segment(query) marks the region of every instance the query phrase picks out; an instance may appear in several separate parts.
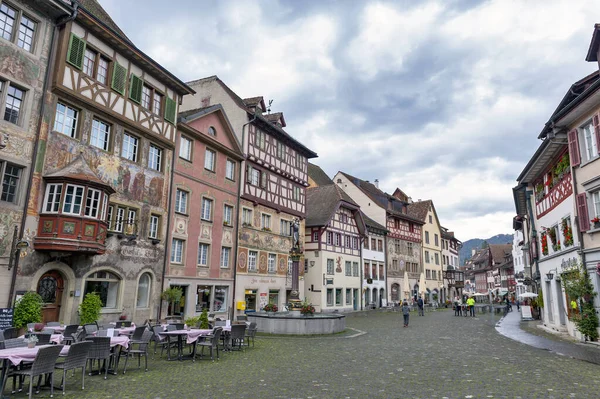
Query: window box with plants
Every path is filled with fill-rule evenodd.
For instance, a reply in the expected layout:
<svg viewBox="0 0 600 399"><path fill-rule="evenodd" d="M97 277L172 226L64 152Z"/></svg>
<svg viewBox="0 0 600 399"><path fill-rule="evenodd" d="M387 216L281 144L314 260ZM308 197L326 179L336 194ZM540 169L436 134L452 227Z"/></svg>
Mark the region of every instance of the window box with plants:
<svg viewBox="0 0 600 399"><path fill-rule="evenodd" d="M541 238L542 255L548 255L548 238L546 233L542 233Z"/></svg>
<svg viewBox="0 0 600 399"><path fill-rule="evenodd" d="M540 202L544 197L545 196L544 191L544 186L542 183L538 183L535 187L535 198L537 202Z"/></svg>
<svg viewBox="0 0 600 399"><path fill-rule="evenodd" d="M554 171L555 175L558 180L562 180L566 175L570 173L570 159L568 153L564 154L556 165L554 169Z"/></svg>
<svg viewBox="0 0 600 399"><path fill-rule="evenodd" d="M568 219L563 219L562 223L561 221L561 226L563 234L563 239L564 237L563 243L565 248L573 245L573 235L572 228L569 224L567 220Z"/></svg>
<svg viewBox="0 0 600 399"><path fill-rule="evenodd" d="M595 229L600 229L600 219L597 215L595 218L591 219L591 223L593 223L594 230Z"/></svg>
<svg viewBox="0 0 600 399"><path fill-rule="evenodd" d="M267 227L263 227L262 230L263 231L267 232L271 232L271 229Z"/></svg>
<svg viewBox="0 0 600 399"><path fill-rule="evenodd" d="M264 306L263 310L266 312L271 313L277 312L278 310L278 309L277 305L272 303L268 303L268 304Z"/></svg>

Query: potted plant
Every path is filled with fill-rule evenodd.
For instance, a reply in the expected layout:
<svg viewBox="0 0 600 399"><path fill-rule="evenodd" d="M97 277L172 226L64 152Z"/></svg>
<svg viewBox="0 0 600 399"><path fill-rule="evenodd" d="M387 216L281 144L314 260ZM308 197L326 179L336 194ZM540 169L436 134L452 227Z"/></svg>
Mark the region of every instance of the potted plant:
<svg viewBox="0 0 600 399"><path fill-rule="evenodd" d="M546 232L541 234L541 238L542 254L544 255L548 255L548 240Z"/></svg>
<svg viewBox="0 0 600 399"><path fill-rule="evenodd" d="M34 348L39 341L38 337L34 334L30 334L29 336L24 339L24 340L27 344L27 347L30 348Z"/></svg>
<svg viewBox="0 0 600 399"><path fill-rule="evenodd" d="M168 301L168 315L172 315L174 311L174 305L180 302L183 296L183 292L181 288L177 287L168 287L161 295L161 299Z"/></svg>
<svg viewBox="0 0 600 399"><path fill-rule="evenodd" d="M600 218L597 216L592 219L591 218L591 222L594 224L594 228L600 228Z"/></svg>
<svg viewBox="0 0 600 399"><path fill-rule="evenodd" d="M20 329L24 328L30 323L40 323L42 320L42 311L43 301L40 295L35 292L27 292L15 303L14 311L13 324L15 328Z"/></svg>
<svg viewBox="0 0 600 399"><path fill-rule="evenodd" d="M82 325L89 324L97 322L100 316L100 312L102 308L102 302L100 297L97 293L93 292L85 295L85 296L82 302L79 306L79 310L80 322Z"/></svg>
<svg viewBox="0 0 600 399"><path fill-rule="evenodd" d="M268 304L264 306L263 310L266 312L277 312L278 310L278 309L277 305L272 303L268 303Z"/></svg>
<svg viewBox="0 0 600 399"><path fill-rule="evenodd" d="M119 320L124 321L122 320L127 320L127 316L125 314L121 314L123 315L120 315Z"/></svg>
<svg viewBox="0 0 600 399"><path fill-rule="evenodd" d="M564 241L564 246L567 247L573 245L573 235L571 226L567 223L567 219L563 219L561 225L563 233Z"/></svg>
<svg viewBox="0 0 600 399"><path fill-rule="evenodd" d="M185 319L185 323L188 328L189 329L193 327L197 327L197 324L198 326L200 320L200 316L193 316L195 317L190 317Z"/></svg>
<svg viewBox="0 0 600 399"><path fill-rule="evenodd" d="M34 326L33 330L36 332L42 332L45 326L45 324L43 323L35 323Z"/></svg>
<svg viewBox="0 0 600 399"><path fill-rule="evenodd" d="M535 187L535 197L537 202L540 202L544 197L544 186L542 183L538 183Z"/></svg>

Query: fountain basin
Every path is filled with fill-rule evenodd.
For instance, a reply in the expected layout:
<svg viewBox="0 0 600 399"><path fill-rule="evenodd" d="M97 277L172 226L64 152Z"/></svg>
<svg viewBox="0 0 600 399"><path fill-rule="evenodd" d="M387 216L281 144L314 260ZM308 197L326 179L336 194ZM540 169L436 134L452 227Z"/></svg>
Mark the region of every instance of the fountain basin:
<svg viewBox="0 0 600 399"><path fill-rule="evenodd" d="M346 327L345 316L340 314L322 313L316 313L311 316L306 316L291 312L277 312L270 314L266 312L247 313L248 321L257 323L258 331L262 333L296 335L309 335L332 334L344 331Z"/></svg>

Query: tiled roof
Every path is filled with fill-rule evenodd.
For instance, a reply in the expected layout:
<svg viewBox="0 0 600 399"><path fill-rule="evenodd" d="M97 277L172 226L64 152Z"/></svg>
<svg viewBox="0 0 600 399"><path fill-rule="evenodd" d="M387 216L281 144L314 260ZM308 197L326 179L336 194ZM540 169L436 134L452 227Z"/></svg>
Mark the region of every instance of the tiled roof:
<svg viewBox="0 0 600 399"><path fill-rule="evenodd" d="M382 230L386 232L388 231L387 228L370 218L365 214L361 211L362 216L366 226L369 228L377 229L378 230Z"/></svg>
<svg viewBox="0 0 600 399"><path fill-rule="evenodd" d="M341 171L339 172L347 178L372 200L378 205L384 209L389 213L399 218L416 222L423 224L421 220L415 218L407 213L403 213L402 208L406 207L406 203L401 201L395 197L384 192L371 183L360 179ZM390 200L392 200L393 209L389 209Z"/></svg>
<svg viewBox="0 0 600 399"><path fill-rule="evenodd" d="M76 0L84 9L90 13L96 18L107 26L120 36L126 41L131 42L130 40L98 2L97 0Z"/></svg>
<svg viewBox="0 0 600 399"><path fill-rule="evenodd" d="M329 176L318 166L309 162L308 163L308 176L315 182L317 186L322 186L334 184L333 180L329 178Z"/></svg>
<svg viewBox="0 0 600 399"><path fill-rule="evenodd" d="M263 116L272 123L276 123L279 122L283 128L284 127L286 126L285 120L282 112L274 112L276 113L272 113L264 115Z"/></svg>
<svg viewBox="0 0 600 399"><path fill-rule="evenodd" d="M408 213L410 216L423 222L426 222L427 215L431 206L433 205L431 200L425 200L423 201L415 202L408 205Z"/></svg>
<svg viewBox="0 0 600 399"><path fill-rule="evenodd" d="M306 212L307 216L305 225L308 227L315 226L323 226L327 224L335 211L340 201L344 201L358 208L358 206L347 194L336 185L327 185L322 187L308 188L306 191Z"/></svg>
<svg viewBox="0 0 600 399"><path fill-rule="evenodd" d="M250 110L242 98L240 97L232 90L216 75L214 75L207 77L187 82L186 84L190 86L212 81L216 81L229 95L236 104L250 115L254 117L255 116L258 121L262 121L267 126L269 126L277 132L281 136L290 141L294 144L295 149L301 149L308 158L313 158L318 157L316 153L309 149L280 127L272 123L263 116Z"/></svg>
<svg viewBox="0 0 600 399"><path fill-rule="evenodd" d="M258 96L256 97L244 98L243 101L247 106L256 106L260 104L260 103L264 101L264 99L262 96Z"/></svg>
<svg viewBox="0 0 600 399"><path fill-rule="evenodd" d="M504 259L507 254L512 254L512 244L490 244L489 246L494 263L503 263Z"/></svg>

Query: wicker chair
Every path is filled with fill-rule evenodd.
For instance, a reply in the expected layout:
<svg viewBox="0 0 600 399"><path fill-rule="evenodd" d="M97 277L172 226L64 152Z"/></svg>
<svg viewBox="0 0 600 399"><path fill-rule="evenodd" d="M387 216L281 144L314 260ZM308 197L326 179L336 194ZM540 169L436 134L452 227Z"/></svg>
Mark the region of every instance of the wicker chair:
<svg viewBox="0 0 600 399"><path fill-rule="evenodd" d="M168 325L170 326L174 326L175 328L175 330L183 330L185 326L185 324L183 323L172 323Z"/></svg>
<svg viewBox="0 0 600 399"><path fill-rule="evenodd" d="M141 327L136 327L131 337L131 341L135 343L137 341L141 341L143 336L143 335L147 330L146 326L139 326Z"/></svg>
<svg viewBox="0 0 600 399"><path fill-rule="evenodd" d="M158 325L160 326L154 326L152 330L153 332L154 350L154 354L152 355L156 355L157 347L157 346L161 345L161 357L162 357L165 347L169 342L166 336L160 336L160 333L164 332L165 330L162 326Z"/></svg>
<svg viewBox="0 0 600 399"><path fill-rule="evenodd" d="M248 319L247 315L238 315L237 317L236 315L236 320L239 321L248 321Z"/></svg>
<svg viewBox="0 0 600 399"><path fill-rule="evenodd" d="M110 337L91 337L85 339L93 342L89 350L88 355L88 359L91 363L90 371L89 375L92 375L93 364L96 359L99 365L99 373L101 373L100 361L103 360L104 362L103 366L105 370L105 374L104 379L107 379L108 370L113 354L111 351L110 342Z"/></svg>
<svg viewBox="0 0 600 399"><path fill-rule="evenodd" d="M254 348L254 341L257 330L257 323L255 322L251 322L246 331L245 335L245 339L249 348L250 344L250 341L252 341L252 345Z"/></svg>
<svg viewBox="0 0 600 399"><path fill-rule="evenodd" d="M210 352L211 358L214 362L213 351L216 350L217 356L217 360L219 360L219 341L223 330L222 327L215 327L212 336L208 337L207 336L207 340L200 342L196 342L196 346L201 346L201 351L200 356L203 357L203 353L204 347L210 348ZM195 351L196 347L195 346L194 350Z"/></svg>
<svg viewBox="0 0 600 399"><path fill-rule="evenodd" d="M215 327L220 326L226 326L226 322L227 321L223 320L216 319L214 322Z"/></svg>
<svg viewBox="0 0 600 399"><path fill-rule="evenodd" d="M47 321L46 326L51 327L60 327L61 325L61 323L59 322L48 322Z"/></svg>
<svg viewBox="0 0 600 399"><path fill-rule="evenodd" d="M128 349L124 351L121 351L120 356L125 356L125 363L123 371L123 374L125 374L129 357L131 356L135 357L136 353L138 356L138 370L141 366L141 357L144 356L145 360L145 371L148 371L148 349L151 340L153 336L153 332L146 330L144 330L141 339L134 342L131 340ZM134 347L137 346L137 348Z"/></svg>
<svg viewBox="0 0 600 399"><path fill-rule="evenodd" d="M26 347L27 343L24 339L20 338L12 338L14 339L9 339L5 340L2 342L0 344L2 344L2 348L0 349L8 349L20 347Z"/></svg>
<svg viewBox="0 0 600 399"><path fill-rule="evenodd" d="M92 324L87 324L83 326L86 334L86 337L95 336L98 330L98 325L94 323Z"/></svg>
<svg viewBox="0 0 600 399"><path fill-rule="evenodd" d="M125 322L122 321L119 321L115 322L115 328L121 328L123 327L123 323Z"/></svg>
<svg viewBox="0 0 600 399"><path fill-rule="evenodd" d="M63 343L67 345L69 345L74 341L74 337L73 334L76 334L78 330L79 326L75 324L73 325L67 325L64 330L63 335Z"/></svg>
<svg viewBox="0 0 600 399"><path fill-rule="evenodd" d="M80 368L82 369L82 391L84 388L84 382L88 353L92 345L92 341L84 341L70 345L69 351L63 362L56 363L55 368L63 370L63 378L61 383L63 394L65 394L66 374L68 370L74 370Z"/></svg>
<svg viewBox="0 0 600 399"><path fill-rule="evenodd" d="M46 345L50 344L51 334L45 333L41 332L43 333L32 333L29 335L35 335L38 339L38 343L37 341L36 346Z"/></svg>
<svg viewBox="0 0 600 399"><path fill-rule="evenodd" d="M237 345L238 350L243 350L243 345L245 336L246 324L236 324L231 326L231 341L232 349L233 351Z"/></svg>
<svg viewBox="0 0 600 399"><path fill-rule="evenodd" d="M11 328L8 328L3 331L4 339L6 340L11 339L18 338L18 329L10 327Z"/></svg>
<svg viewBox="0 0 600 399"><path fill-rule="evenodd" d="M84 341L86 337L86 333L84 329L80 329L82 330L79 330L75 333L72 334L73 342L74 343L80 342Z"/></svg>
<svg viewBox="0 0 600 399"><path fill-rule="evenodd" d="M122 326L125 327L131 327L132 323L132 321L123 321L123 322Z"/></svg>
<svg viewBox="0 0 600 399"><path fill-rule="evenodd" d="M13 370L11 374L15 376L21 377L20 382L20 391L22 388L24 377L29 376L30 378L29 393L29 399L32 399L33 381L33 377L38 377L38 387L35 394L39 393L39 387L41 380L41 376L45 374L49 374L50 378L51 396L53 396L54 380L54 371L56 362L64 345L53 345L39 349L35 358L30 368Z"/></svg>

